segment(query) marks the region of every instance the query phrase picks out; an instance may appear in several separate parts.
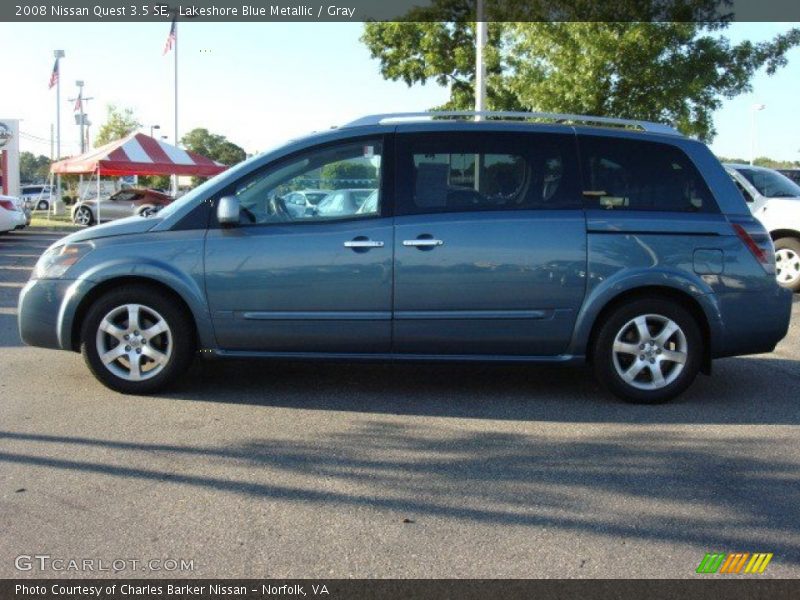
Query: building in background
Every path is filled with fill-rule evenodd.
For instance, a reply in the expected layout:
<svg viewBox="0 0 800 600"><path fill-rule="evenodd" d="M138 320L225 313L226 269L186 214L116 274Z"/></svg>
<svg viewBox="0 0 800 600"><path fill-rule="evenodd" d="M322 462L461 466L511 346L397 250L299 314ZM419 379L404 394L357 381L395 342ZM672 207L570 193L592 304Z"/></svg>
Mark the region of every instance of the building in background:
<svg viewBox="0 0 800 600"><path fill-rule="evenodd" d="M0 164L1 190L3 195L16 196L20 195L19 150L19 120L15 119L0 119Z"/></svg>

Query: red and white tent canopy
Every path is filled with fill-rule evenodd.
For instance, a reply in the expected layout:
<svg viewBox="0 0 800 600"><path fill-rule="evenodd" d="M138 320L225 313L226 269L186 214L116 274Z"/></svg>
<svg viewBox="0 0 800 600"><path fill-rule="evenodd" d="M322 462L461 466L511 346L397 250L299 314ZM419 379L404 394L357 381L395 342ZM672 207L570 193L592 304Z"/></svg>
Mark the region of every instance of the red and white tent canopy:
<svg viewBox="0 0 800 600"><path fill-rule="evenodd" d="M105 145L78 156L65 159L52 164L51 172L57 174L82 174L99 173L103 176L157 175L190 175L207 177L215 175L225 170L227 166L200 155L163 142L141 133L134 133L124 138Z"/></svg>

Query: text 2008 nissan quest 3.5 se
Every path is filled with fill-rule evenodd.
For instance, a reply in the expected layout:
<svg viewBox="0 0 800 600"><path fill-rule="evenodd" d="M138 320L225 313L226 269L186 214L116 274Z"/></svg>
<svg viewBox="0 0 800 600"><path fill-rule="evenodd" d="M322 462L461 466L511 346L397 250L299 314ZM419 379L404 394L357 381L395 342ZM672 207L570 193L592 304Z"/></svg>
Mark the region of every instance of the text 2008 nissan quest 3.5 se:
<svg viewBox="0 0 800 600"><path fill-rule="evenodd" d="M204 184L150 218L134 217L76 232L55 243L41 257L19 300L19 323L22 339L32 345L82 352L91 371L106 386L125 393L150 393L179 378L197 353L222 357L409 360L502 361L563 364L591 363L600 382L619 397L632 402L659 402L678 396L714 358L771 351L788 332L792 293L776 284L773 243L762 225L753 217L732 180L707 147L661 124L571 115L487 113L477 122L474 113L408 113L366 117L342 127L306 137L244 162Z"/></svg>

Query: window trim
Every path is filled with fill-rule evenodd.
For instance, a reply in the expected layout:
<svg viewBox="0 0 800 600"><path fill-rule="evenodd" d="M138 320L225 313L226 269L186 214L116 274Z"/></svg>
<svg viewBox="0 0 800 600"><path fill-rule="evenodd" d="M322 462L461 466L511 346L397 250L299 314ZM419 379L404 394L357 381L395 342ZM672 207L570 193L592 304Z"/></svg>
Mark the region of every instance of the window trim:
<svg viewBox="0 0 800 600"><path fill-rule="evenodd" d="M234 228L252 228L296 225L315 226L348 222L369 221L392 216L392 205L394 181L393 173L394 159L394 135L389 133L364 135L330 141L301 149L283 156L241 176L232 181L208 200L211 207L207 229L224 229L217 220L216 207L220 198L234 194L239 184L245 180L260 176L267 171L280 168L306 155L335 147L370 141L380 141L382 147L381 162L381 178L379 186L380 201L380 213L372 215L349 215L327 219L286 221L269 223L251 223L239 224Z"/></svg>

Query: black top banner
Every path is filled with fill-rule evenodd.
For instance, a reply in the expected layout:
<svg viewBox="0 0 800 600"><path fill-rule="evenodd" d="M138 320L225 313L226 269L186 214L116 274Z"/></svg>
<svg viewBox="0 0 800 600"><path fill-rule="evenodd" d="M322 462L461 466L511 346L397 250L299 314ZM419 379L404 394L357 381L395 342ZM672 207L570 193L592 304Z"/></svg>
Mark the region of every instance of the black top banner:
<svg viewBox="0 0 800 600"><path fill-rule="evenodd" d="M321 2L314 0L172 0L168 2L143 2L139 0L4 0L0 5L0 21L9 22L136 22L168 21L173 19L215 22L360 22L375 21L528 22L725 22L741 21L788 22L800 21L800 3L796 0L623 0L340 0L333 2Z"/></svg>

